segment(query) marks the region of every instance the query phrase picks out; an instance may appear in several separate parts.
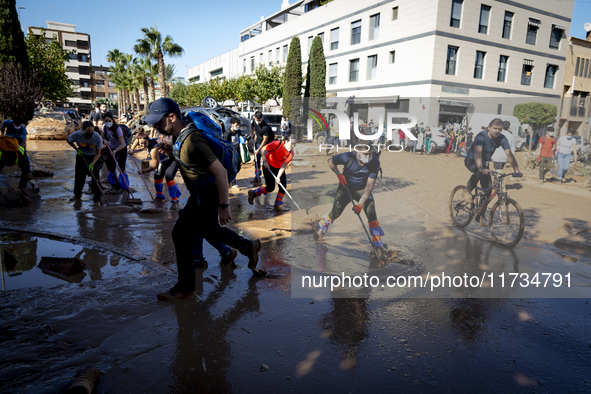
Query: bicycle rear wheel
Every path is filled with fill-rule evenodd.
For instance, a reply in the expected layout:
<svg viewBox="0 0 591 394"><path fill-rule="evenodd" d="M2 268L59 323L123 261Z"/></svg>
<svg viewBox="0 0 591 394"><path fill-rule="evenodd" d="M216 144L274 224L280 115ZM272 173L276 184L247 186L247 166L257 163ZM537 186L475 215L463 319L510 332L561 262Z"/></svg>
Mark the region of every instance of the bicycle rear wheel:
<svg viewBox="0 0 591 394"><path fill-rule="evenodd" d="M492 240L509 247L515 246L519 242L523 235L525 226L524 216L521 208L515 200L508 198L503 198L500 205L498 200L491 209L489 220L489 229Z"/></svg>
<svg viewBox="0 0 591 394"><path fill-rule="evenodd" d="M466 186L461 185L455 187L452 192L450 196L449 204L449 208L450 216L454 225L460 227L465 227L471 222L472 218L471 212L473 204L469 203L465 201L465 197L468 193Z"/></svg>

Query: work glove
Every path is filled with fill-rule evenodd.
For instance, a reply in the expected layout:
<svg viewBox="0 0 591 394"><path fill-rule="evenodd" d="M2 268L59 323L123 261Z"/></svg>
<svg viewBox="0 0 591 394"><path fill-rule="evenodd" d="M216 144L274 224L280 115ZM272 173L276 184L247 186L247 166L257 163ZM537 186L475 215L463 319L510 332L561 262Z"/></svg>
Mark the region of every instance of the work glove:
<svg viewBox="0 0 591 394"><path fill-rule="evenodd" d="M362 205L360 204L358 204L354 206L352 210L353 210L355 214L359 215L362 209Z"/></svg>
<svg viewBox="0 0 591 394"><path fill-rule="evenodd" d="M94 163L91 163L88 168L90 170L88 171L92 173L94 169Z"/></svg>
<svg viewBox="0 0 591 394"><path fill-rule="evenodd" d="M339 183L344 187L346 187L347 182L345 176L342 174L338 174Z"/></svg>
<svg viewBox="0 0 591 394"><path fill-rule="evenodd" d="M78 155L81 156L83 156L84 155L81 149L78 149L76 150Z"/></svg>

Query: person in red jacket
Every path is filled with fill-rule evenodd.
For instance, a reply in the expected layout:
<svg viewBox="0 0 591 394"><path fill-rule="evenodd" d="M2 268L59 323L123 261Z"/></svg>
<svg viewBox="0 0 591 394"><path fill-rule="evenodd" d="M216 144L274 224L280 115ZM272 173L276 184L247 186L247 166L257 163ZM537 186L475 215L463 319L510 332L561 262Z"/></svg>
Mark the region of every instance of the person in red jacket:
<svg viewBox="0 0 591 394"><path fill-rule="evenodd" d="M275 177L279 179L283 188L279 187L278 193L274 205L274 211L281 214L287 210L284 206L283 200L287 186L285 170L287 166L291 161L294 155L295 142L289 134L284 141L276 140L262 147L262 155L263 173L265 180L265 185L254 190L248 190L248 202L252 205L256 197L270 193L274 191L276 184Z"/></svg>

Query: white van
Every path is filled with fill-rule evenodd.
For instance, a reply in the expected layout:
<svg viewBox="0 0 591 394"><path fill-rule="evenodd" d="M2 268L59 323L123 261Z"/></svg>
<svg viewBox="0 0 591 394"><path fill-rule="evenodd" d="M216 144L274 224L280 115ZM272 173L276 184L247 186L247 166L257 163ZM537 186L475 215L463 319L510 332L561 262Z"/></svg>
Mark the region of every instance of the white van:
<svg viewBox="0 0 591 394"><path fill-rule="evenodd" d="M473 113L469 118L468 127L471 127L475 137L480 132L482 127L487 127L493 119L500 118L501 120L510 122L510 130L515 138L515 147L517 151L526 148L526 139L520 122L515 116L479 113Z"/></svg>

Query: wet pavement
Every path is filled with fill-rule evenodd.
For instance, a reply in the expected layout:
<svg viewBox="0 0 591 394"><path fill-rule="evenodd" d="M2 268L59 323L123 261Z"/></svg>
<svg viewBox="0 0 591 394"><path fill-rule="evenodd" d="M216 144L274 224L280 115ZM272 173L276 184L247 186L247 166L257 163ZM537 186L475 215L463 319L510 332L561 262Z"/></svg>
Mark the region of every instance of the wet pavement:
<svg viewBox="0 0 591 394"><path fill-rule="evenodd" d="M274 216L269 209L275 194L248 206L245 193L251 168L241 171L240 192L231 194L234 229L263 241L260 266L273 272L272 279L253 278L242 255L238 257L236 271L219 267L217 252L205 243L209 268L197 271L198 299L171 304L157 301L155 294L175 284L175 259L170 235L177 213L169 210L169 202L152 210L149 195L129 158L127 165L135 195L144 201L142 212L125 205L123 196L110 196L113 207L92 207L92 195L85 194L81 203L72 203L74 152L63 142L38 142L29 146L33 163L56 174L40 181L42 201L26 207L0 211L1 245L20 261L16 267L3 266L7 290L0 294L0 392L53 393L66 389L78 370L94 366L103 372L96 390L100 393L119 392L177 393L190 392L374 392L378 390L409 392L589 392L591 381L591 368L587 361L591 354L589 300L585 298L548 298L545 292L489 293L489 298L465 298L479 295L461 290L438 294L417 288L384 295L377 289L345 289L298 299L291 280L308 272L334 274L421 275L443 271L480 276L484 271L531 273L542 270L573 275L577 297L585 294L591 283L589 257L573 248L567 251L554 245L525 238L512 250L489 243L486 232L473 225L464 230L451 227L444 207L426 206L415 195L406 193L419 183L411 176L383 180L394 190L380 188L375 194L379 215L389 248L399 250L406 262L377 269L368 268L369 252L358 220L348 209L330 229L323 243L314 243L311 232L294 214ZM292 166L292 193L310 218L329 211L335 182L322 167L326 159L310 156L304 166ZM41 255L78 256L88 263L85 277L77 284L42 274L36 266ZM575 297L566 289L558 287L551 297ZM0 180L17 183L18 179L2 173ZM182 185L181 207L188 194ZM440 199L447 200L449 190L444 190Z"/></svg>

